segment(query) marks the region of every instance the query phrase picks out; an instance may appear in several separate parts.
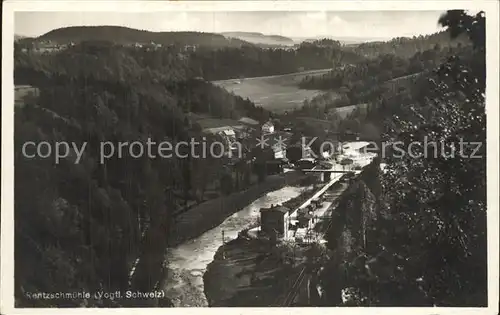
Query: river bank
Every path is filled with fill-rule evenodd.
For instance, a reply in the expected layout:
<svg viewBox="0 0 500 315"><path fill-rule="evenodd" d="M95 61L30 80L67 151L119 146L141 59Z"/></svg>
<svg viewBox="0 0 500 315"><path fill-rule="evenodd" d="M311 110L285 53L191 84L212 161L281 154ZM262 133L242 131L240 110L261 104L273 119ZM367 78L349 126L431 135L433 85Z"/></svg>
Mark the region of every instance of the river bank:
<svg viewBox="0 0 500 315"><path fill-rule="evenodd" d="M276 305L282 296L290 286L291 280L296 278L302 269L303 262L305 259L302 248L293 249L287 246L274 246L269 240L237 238L225 244L219 248L212 261L208 266L203 278L204 282L205 293L209 306L214 307L263 307Z"/></svg>

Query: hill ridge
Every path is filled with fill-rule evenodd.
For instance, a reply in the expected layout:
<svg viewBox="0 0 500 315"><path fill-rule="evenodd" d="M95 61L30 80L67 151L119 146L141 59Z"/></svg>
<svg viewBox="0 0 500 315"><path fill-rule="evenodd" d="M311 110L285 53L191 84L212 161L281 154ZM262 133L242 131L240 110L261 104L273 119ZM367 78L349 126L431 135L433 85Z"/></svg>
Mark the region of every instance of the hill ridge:
<svg viewBox="0 0 500 315"><path fill-rule="evenodd" d="M240 47L244 45L252 45L251 43L238 39L228 39L220 34L207 32L191 31L158 31L142 30L123 26L105 25L97 26L72 26L55 29L35 38L36 41L50 40L57 43L64 44L70 42L95 41L107 41L122 44L140 43L141 44L153 42L157 44L171 44L175 43L183 45L194 45L224 47Z"/></svg>

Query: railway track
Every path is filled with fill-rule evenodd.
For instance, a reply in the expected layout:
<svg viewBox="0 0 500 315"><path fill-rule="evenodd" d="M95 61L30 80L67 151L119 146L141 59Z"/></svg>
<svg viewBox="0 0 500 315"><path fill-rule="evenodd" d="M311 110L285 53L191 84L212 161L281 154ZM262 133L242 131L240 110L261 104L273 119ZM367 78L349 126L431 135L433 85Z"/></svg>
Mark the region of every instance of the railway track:
<svg viewBox="0 0 500 315"><path fill-rule="evenodd" d="M302 284L304 280L306 273L305 271L306 267L303 267L299 273L299 274L293 283L293 284L284 294L279 296L276 300L273 306L284 307L288 307L293 301L297 295Z"/></svg>

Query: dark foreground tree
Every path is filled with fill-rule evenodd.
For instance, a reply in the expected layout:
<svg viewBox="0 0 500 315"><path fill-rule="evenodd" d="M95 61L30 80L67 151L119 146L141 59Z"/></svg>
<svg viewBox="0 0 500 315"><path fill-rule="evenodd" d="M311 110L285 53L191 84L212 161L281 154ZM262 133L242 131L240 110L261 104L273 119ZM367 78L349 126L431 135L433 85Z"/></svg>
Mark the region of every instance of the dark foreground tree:
<svg viewBox="0 0 500 315"><path fill-rule="evenodd" d="M425 93L408 106L401 109L386 126L385 140L399 146L403 151L386 152L386 166L381 176L382 191L379 200L379 216L366 248L366 263L358 268L350 284L360 289L362 304L380 305L433 306L487 306L487 245L486 222L486 136L485 94L485 18L482 12L472 16L460 9L446 12L438 21L448 28L452 36L467 35L473 43L474 50L452 57L439 67L426 83Z"/></svg>
<svg viewBox="0 0 500 315"><path fill-rule="evenodd" d="M449 11L440 18L440 23L450 29L452 36L467 33L476 50L467 56L455 56L442 65L430 81L430 92L425 103L412 106L407 117L395 117L386 139L393 142L400 141L404 142L405 154L401 157L394 155L387 160L387 171L382 178L384 191L383 206L388 210L390 218L387 222L388 232L380 242L395 256L394 269L402 268L405 279L396 279L392 284L393 296L414 290L421 291L426 298L419 302L443 306L485 306L487 302L486 205L486 155L485 76L484 25L485 18L483 13L471 16L460 10ZM420 143L410 156L408 149L411 143ZM381 298L380 303L388 303Z"/></svg>

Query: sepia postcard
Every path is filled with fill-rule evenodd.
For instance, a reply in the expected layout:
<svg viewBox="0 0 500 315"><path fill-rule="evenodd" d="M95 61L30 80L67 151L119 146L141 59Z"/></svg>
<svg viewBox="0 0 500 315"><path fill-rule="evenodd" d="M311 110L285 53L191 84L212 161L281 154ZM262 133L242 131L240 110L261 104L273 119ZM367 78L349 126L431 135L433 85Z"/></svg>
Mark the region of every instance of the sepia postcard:
<svg viewBox="0 0 500 315"><path fill-rule="evenodd" d="M499 174L498 1L5 1L3 10L2 105L1 314L145 313L160 314L239 313L384 313L453 314L457 313L498 314L499 273Z"/></svg>

